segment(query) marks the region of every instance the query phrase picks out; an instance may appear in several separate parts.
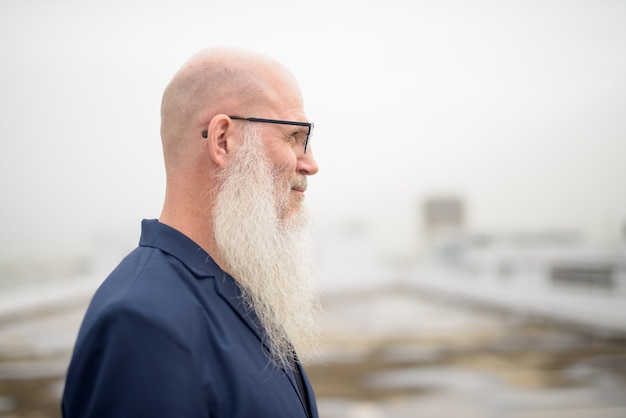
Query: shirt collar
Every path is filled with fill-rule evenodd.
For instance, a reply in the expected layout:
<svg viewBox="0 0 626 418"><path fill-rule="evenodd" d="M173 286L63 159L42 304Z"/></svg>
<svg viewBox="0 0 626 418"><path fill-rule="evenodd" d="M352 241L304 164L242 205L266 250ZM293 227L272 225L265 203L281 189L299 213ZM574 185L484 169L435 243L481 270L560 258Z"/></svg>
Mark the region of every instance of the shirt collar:
<svg viewBox="0 0 626 418"><path fill-rule="evenodd" d="M141 234L139 246L157 248L180 260L196 277L203 278L214 277L223 273L221 269L206 251L185 235L177 230L154 219L143 219L141 227Z"/></svg>
<svg viewBox="0 0 626 418"><path fill-rule="evenodd" d="M150 220L143 219L141 227L141 234L139 246L156 248L178 259L198 279L213 278L216 290L226 302L230 305L263 342L263 333L260 328L258 319L254 311L246 308L242 301L242 293L241 289L234 279L220 268L206 251L185 235L179 231L154 219Z"/></svg>

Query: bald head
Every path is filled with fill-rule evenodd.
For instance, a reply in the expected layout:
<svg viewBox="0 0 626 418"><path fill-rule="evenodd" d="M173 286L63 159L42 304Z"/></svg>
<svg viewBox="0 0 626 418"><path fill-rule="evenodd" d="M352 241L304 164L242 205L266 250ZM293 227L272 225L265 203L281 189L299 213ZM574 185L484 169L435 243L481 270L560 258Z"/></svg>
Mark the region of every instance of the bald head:
<svg viewBox="0 0 626 418"><path fill-rule="evenodd" d="M167 167L184 157L198 141L194 141L208 126L212 118L218 114L254 115L262 113L267 117L268 109L279 104L286 85L290 85L290 91L297 89L298 98L300 93L295 80L289 71L277 62L266 56L247 51L221 48L202 50L187 61L175 75L165 90L162 100L161 113L161 133Z"/></svg>

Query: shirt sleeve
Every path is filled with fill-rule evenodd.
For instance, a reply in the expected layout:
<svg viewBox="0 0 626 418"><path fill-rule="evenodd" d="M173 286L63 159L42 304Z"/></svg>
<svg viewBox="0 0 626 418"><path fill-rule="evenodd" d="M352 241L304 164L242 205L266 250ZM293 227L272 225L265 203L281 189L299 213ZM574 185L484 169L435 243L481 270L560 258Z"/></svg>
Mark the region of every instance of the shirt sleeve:
<svg viewBox="0 0 626 418"><path fill-rule="evenodd" d="M79 336L72 361L68 370L62 406L63 416L67 418L83 417L134 417L200 417L209 415L203 390L200 372L190 351L176 330L158 316L120 303L98 319Z"/></svg>

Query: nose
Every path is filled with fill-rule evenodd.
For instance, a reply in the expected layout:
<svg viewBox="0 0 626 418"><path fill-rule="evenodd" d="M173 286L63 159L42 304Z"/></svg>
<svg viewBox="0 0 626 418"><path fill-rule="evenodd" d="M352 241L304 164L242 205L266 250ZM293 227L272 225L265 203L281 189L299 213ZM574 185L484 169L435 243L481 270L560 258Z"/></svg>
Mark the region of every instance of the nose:
<svg viewBox="0 0 626 418"><path fill-rule="evenodd" d="M311 150L310 146L307 150L306 154L302 154L298 157L297 164L296 168L298 173L305 175L313 175L318 172L319 168L313 154L312 148Z"/></svg>

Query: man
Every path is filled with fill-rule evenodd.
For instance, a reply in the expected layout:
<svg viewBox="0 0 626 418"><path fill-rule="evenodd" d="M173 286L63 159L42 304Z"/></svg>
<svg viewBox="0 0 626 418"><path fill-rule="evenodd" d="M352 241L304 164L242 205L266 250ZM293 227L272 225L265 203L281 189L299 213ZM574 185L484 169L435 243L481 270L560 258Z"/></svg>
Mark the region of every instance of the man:
<svg viewBox="0 0 626 418"><path fill-rule="evenodd" d="M99 288L85 314L68 371L62 405L65 418L82 417L317 417L316 400L298 357L311 351L317 337L315 319L320 305L311 277L312 256L306 211L302 203L308 176L319 171L308 143L313 126L305 116L300 90L292 75L278 63L266 57L248 52L209 48L192 57L175 75L163 94L161 133L167 178L165 202L159 220L143 220L139 247L126 257Z"/></svg>

